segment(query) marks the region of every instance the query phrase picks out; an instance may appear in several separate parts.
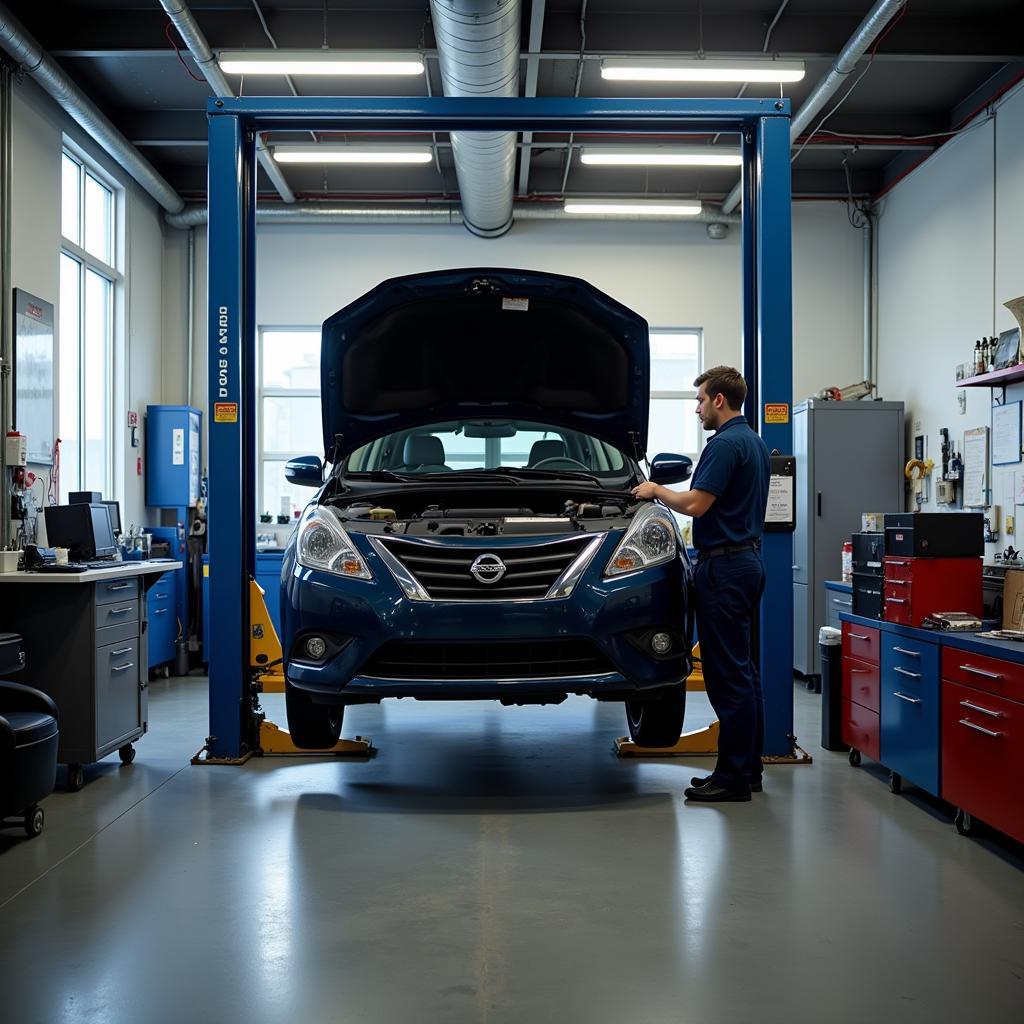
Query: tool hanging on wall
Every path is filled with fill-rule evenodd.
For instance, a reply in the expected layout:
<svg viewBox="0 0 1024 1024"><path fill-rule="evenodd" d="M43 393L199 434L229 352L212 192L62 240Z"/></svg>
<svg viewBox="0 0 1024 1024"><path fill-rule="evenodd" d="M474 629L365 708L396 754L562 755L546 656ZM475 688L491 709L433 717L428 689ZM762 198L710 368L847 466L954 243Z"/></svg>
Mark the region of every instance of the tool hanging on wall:
<svg viewBox="0 0 1024 1024"><path fill-rule="evenodd" d="M911 492L919 512L926 497L925 490L926 482L934 467L934 462L929 458L925 460L915 458L908 461L905 467L904 473L906 480L910 482Z"/></svg>

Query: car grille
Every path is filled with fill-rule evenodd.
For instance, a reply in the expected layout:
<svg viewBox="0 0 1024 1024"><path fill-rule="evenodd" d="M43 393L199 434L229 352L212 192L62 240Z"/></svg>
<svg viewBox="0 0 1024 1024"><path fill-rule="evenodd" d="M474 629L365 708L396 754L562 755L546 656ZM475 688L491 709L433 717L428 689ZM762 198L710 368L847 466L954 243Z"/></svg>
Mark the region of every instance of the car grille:
<svg viewBox="0 0 1024 1024"><path fill-rule="evenodd" d="M385 678L414 679L515 679L598 675L617 671L605 655L589 640L582 638L471 642L395 640L384 643L359 674Z"/></svg>
<svg viewBox="0 0 1024 1024"><path fill-rule="evenodd" d="M485 547L420 543L380 537L380 542L416 579L433 600L502 600L543 598L594 535L582 535L554 542L526 545ZM496 583L479 582L469 571L480 555L497 555L506 567L506 572Z"/></svg>

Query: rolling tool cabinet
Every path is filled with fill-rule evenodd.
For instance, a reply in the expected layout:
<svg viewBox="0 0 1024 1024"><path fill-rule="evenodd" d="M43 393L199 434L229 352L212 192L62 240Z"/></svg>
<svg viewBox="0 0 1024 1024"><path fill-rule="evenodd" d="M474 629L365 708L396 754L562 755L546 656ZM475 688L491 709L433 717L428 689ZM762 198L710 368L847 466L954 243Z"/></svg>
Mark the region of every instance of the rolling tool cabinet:
<svg viewBox="0 0 1024 1024"><path fill-rule="evenodd" d="M937 611L965 611L980 618L983 610L982 563L981 558L946 558L910 557L886 555L884 559L884 617L886 621L912 626L920 626L927 616Z"/></svg>

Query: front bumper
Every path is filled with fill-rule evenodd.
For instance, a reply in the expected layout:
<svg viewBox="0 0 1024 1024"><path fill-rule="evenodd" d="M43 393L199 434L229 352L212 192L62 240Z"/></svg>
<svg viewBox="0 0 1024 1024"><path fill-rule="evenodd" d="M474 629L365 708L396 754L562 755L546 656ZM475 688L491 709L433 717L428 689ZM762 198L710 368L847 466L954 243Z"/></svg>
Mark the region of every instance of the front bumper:
<svg viewBox="0 0 1024 1024"><path fill-rule="evenodd" d="M297 566L293 556L286 557L282 593L282 620L286 677L290 686L306 691L315 702L359 702L388 697L515 700L549 695L582 694L617 699L678 684L690 673L690 569L683 554L675 561L611 580L602 579L603 568L618 539L613 535L607 539L568 598L534 601L428 602L407 600L386 567L369 555L374 581L348 579ZM368 664L388 641L414 640L420 642L540 641L584 637L598 649L609 672L522 678L391 678L367 671ZM312 632L338 641L340 649L321 666L292 656L296 643ZM677 640L669 657L657 658L636 637L654 627L670 632Z"/></svg>

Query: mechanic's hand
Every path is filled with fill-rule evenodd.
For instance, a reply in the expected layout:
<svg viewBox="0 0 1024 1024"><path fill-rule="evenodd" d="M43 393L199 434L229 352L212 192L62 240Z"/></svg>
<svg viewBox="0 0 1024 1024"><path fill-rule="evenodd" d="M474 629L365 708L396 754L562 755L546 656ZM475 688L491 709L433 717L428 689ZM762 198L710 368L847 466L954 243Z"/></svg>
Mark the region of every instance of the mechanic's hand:
<svg viewBox="0 0 1024 1024"><path fill-rule="evenodd" d="M648 481L639 485L632 490L633 497L639 500L652 500L657 496L658 485L652 482Z"/></svg>

